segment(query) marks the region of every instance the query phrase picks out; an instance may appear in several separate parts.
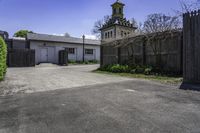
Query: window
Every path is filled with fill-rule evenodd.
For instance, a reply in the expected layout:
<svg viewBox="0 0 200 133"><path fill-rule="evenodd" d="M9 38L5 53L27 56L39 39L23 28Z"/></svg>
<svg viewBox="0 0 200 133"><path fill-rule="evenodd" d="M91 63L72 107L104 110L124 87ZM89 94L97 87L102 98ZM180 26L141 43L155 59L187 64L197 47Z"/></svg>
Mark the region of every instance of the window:
<svg viewBox="0 0 200 133"><path fill-rule="evenodd" d="M110 32L108 32L108 38L110 38Z"/></svg>
<svg viewBox="0 0 200 133"><path fill-rule="evenodd" d="M125 32L121 31L121 37L123 37L124 33Z"/></svg>
<svg viewBox="0 0 200 133"><path fill-rule="evenodd" d="M114 7L113 12L113 14L116 14L116 9Z"/></svg>
<svg viewBox="0 0 200 133"><path fill-rule="evenodd" d="M68 54L75 54L75 48L68 48Z"/></svg>
<svg viewBox="0 0 200 133"><path fill-rule="evenodd" d="M105 39L107 39L107 33L105 33Z"/></svg>
<svg viewBox="0 0 200 133"><path fill-rule="evenodd" d="M93 49L85 49L85 54L89 55L93 55Z"/></svg>
<svg viewBox="0 0 200 133"><path fill-rule="evenodd" d="M112 31L109 33L112 35L110 35L112 39L113 35L113 32Z"/></svg>
<svg viewBox="0 0 200 133"><path fill-rule="evenodd" d="M122 14L122 10L123 9L119 8L119 14Z"/></svg>

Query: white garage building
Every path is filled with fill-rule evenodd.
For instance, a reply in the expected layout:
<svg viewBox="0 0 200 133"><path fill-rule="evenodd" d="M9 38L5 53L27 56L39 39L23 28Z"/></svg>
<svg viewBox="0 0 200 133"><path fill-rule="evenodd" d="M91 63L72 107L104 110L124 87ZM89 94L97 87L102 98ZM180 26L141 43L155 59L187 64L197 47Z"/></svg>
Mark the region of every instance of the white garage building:
<svg viewBox="0 0 200 133"><path fill-rule="evenodd" d="M28 33L27 38L28 43L28 47L35 50L35 60L36 64L43 63L53 63L58 64L59 58L59 51L62 50L68 50L68 58L69 60L78 61L82 61L83 59L83 39L81 38L68 37L62 36L48 35L44 34ZM84 41L85 46L84 53L85 51L84 58L86 61L91 60L100 60L100 41L98 40L85 39Z"/></svg>

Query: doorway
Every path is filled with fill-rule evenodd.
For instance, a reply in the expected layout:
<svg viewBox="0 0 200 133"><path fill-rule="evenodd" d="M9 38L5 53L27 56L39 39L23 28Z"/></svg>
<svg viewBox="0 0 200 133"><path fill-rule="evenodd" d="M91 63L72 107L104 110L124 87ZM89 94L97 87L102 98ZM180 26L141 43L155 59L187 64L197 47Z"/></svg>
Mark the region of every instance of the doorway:
<svg viewBox="0 0 200 133"><path fill-rule="evenodd" d="M45 63L48 62L48 49L46 48L42 48L41 51L41 62Z"/></svg>

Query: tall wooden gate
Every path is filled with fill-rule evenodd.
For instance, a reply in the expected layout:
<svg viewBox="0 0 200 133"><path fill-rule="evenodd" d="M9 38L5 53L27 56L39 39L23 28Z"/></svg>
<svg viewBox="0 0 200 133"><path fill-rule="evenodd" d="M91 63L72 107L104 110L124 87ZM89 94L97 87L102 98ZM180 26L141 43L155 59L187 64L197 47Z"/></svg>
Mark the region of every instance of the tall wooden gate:
<svg viewBox="0 0 200 133"><path fill-rule="evenodd" d="M187 83L200 83L200 10L184 14L183 19L184 24L183 25L183 64L183 72L184 82Z"/></svg>

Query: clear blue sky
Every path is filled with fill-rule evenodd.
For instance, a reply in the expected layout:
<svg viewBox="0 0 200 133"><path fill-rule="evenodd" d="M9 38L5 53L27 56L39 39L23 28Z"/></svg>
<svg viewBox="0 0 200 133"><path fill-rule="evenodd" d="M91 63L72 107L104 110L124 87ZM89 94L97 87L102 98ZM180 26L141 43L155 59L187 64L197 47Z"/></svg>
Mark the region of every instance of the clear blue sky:
<svg viewBox="0 0 200 133"><path fill-rule="evenodd" d="M95 21L101 18L106 15L111 15L111 9L110 5L117 0L0 0L0 30L8 31L12 37L13 33L21 29L26 29L31 30L38 33L57 34L62 34L67 32L73 36L79 37L83 34L91 35L91 30ZM125 14L128 19L135 17L137 21L144 21L148 14L157 12L160 13L173 14L173 9L179 9L179 0L120 0L126 4L125 10Z"/></svg>

